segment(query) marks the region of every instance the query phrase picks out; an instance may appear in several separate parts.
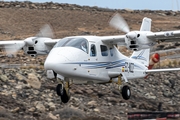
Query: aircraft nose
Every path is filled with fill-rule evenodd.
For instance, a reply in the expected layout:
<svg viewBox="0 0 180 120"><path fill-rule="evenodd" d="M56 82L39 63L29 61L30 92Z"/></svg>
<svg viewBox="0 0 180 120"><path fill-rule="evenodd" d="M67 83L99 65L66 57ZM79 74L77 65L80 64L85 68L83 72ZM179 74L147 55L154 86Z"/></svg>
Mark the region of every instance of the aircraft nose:
<svg viewBox="0 0 180 120"><path fill-rule="evenodd" d="M50 52L46 59L44 64L44 68L47 70L52 70L56 71L58 68L65 69L63 68L62 68L62 64L68 61L68 59L64 56L57 53L59 52L55 51L51 51L53 52Z"/></svg>

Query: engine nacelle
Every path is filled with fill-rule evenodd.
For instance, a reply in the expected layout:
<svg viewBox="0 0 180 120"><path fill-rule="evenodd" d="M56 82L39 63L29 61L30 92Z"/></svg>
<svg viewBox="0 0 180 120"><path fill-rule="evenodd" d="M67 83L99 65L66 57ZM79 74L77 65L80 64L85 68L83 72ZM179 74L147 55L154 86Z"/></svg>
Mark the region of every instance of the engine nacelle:
<svg viewBox="0 0 180 120"><path fill-rule="evenodd" d="M23 49L25 53L25 54L29 54L30 56L43 55L48 54L50 50L46 44L44 44L44 41L49 40L53 40L50 38L36 37L30 37L31 38L27 38L25 41L26 44L25 45L23 48Z"/></svg>
<svg viewBox="0 0 180 120"><path fill-rule="evenodd" d="M136 51L149 48L153 46L155 43L155 42L146 37L146 34L150 32L148 31L133 31L126 34L125 42L127 46L127 48L131 50Z"/></svg>

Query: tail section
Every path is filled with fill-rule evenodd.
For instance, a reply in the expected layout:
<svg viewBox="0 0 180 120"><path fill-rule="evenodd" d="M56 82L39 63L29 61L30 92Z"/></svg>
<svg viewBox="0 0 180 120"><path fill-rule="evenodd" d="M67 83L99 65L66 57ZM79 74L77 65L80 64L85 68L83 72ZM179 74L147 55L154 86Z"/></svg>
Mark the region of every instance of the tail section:
<svg viewBox="0 0 180 120"><path fill-rule="evenodd" d="M145 49L138 51L134 51L130 58L135 59L139 62L143 64L148 67L149 65L150 51L150 49ZM145 17L142 22L142 24L140 30L141 31L151 31L151 21L153 21L149 18Z"/></svg>
<svg viewBox="0 0 180 120"><path fill-rule="evenodd" d="M151 21L153 21L149 18L145 17L142 22L141 26L140 31L151 31Z"/></svg>
<svg viewBox="0 0 180 120"><path fill-rule="evenodd" d="M134 51L130 58L134 59L139 62L143 64L148 67L149 65L149 61L150 49L143 49L145 50L135 51Z"/></svg>

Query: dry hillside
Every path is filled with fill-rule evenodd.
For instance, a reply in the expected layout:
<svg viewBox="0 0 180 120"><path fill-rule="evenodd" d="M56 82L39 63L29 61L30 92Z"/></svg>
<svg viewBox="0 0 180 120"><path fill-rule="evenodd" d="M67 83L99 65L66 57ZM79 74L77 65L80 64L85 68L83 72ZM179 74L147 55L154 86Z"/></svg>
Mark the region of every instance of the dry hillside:
<svg viewBox="0 0 180 120"><path fill-rule="evenodd" d="M71 101L67 104L62 104L59 97L55 94L55 89L57 82L56 80L47 80L43 67L39 67L29 66L31 67L4 69L6 68L0 68L0 119L7 120L15 119L34 120L55 119L88 120L96 119L103 120L127 120L127 111L153 111L157 110L157 107L161 102L163 111L180 111L180 72L173 72L149 75L148 79L140 79L130 82L131 89L133 94L130 100L126 101L122 99L121 95L117 89L117 85L87 85L89 86L81 85L73 85L71 90L72 94ZM176 30L180 29L180 12L171 11L131 10L116 10L94 7L83 6L64 4L43 3L43 4L27 2L0 2L0 40L24 39L28 37L36 35L41 27L45 24L50 24L54 30L55 38L61 38L66 36L79 35L110 35L125 34L112 28L107 23L114 13L119 12L126 20L132 30L139 30L143 17L148 17L152 19L152 31L172 30ZM0 59L1 63L11 63L11 60L16 60L16 63L25 62L41 65L44 61L44 57L31 58L21 54L18 58L8 58L3 55ZM169 63L167 67L179 67L180 63ZM178 47L179 43L174 44L170 44L170 47ZM163 46L168 47L170 43L168 43ZM165 48L161 47L162 51Z"/></svg>

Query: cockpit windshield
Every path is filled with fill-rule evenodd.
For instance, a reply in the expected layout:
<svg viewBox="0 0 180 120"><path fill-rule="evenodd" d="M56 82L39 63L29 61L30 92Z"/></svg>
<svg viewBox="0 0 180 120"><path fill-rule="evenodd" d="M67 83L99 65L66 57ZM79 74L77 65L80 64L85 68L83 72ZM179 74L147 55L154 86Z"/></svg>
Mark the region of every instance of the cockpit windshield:
<svg viewBox="0 0 180 120"><path fill-rule="evenodd" d="M64 47L68 46L78 48L82 50L87 53L88 53L88 41L84 38L78 37L74 37L76 38L64 38L58 41L54 47Z"/></svg>

